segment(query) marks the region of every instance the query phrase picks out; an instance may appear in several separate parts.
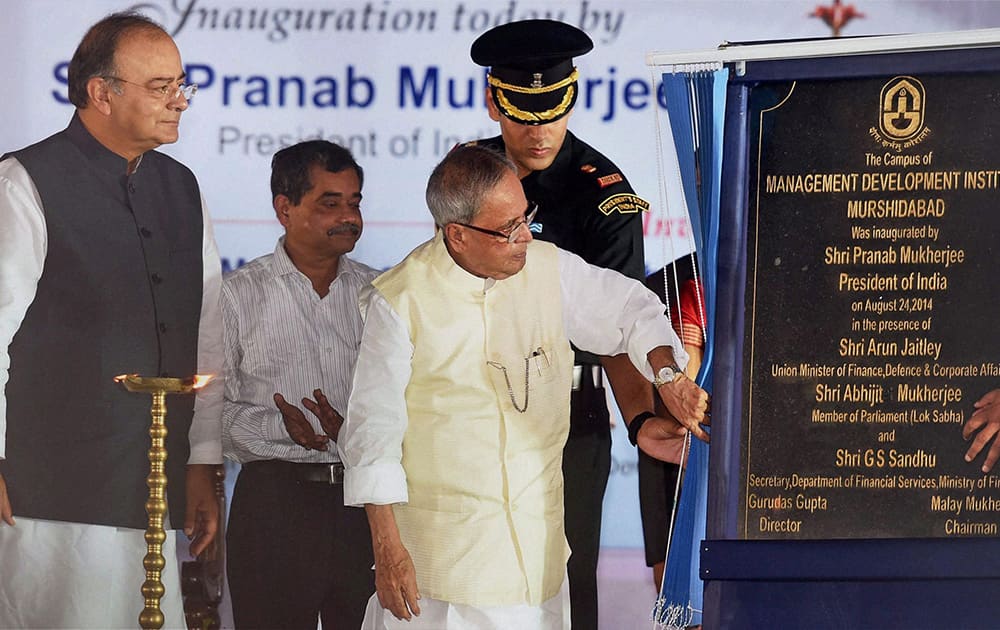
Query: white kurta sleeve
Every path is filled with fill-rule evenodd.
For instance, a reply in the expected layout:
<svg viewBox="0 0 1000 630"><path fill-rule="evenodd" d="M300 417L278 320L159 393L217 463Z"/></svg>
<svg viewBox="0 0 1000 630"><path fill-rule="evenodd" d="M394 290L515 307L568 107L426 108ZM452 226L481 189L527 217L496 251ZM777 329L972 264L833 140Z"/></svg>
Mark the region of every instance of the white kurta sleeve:
<svg viewBox="0 0 1000 630"><path fill-rule="evenodd" d="M559 249L559 267L565 329L571 341L580 349L606 356L627 353L634 366L652 382L654 374L646 356L649 351L658 346L670 346L679 367L683 369L687 364L688 356L665 314L665 307L656 295L640 283L617 272L591 265L573 253Z"/></svg>
<svg viewBox="0 0 1000 630"><path fill-rule="evenodd" d="M405 473L401 464L403 438L407 427L405 393L412 371L413 346L404 323L381 294L370 285L361 292L359 299L365 321L345 423L339 433L338 450L346 469L344 491L345 505L386 504L406 502L408 498Z"/></svg>
<svg viewBox="0 0 1000 630"><path fill-rule="evenodd" d="M221 304L221 289L222 283L221 262L207 208L202 199L203 225L203 289L202 304L199 324L197 370L200 375L212 374L215 378L196 393L193 419L189 432L190 452L189 464L217 464L222 462L222 448L221 441L224 386L224 349Z"/></svg>
<svg viewBox="0 0 1000 630"><path fill-rule="evenodd" d="M6 420L6 405L5 390L9 377L10 360L9 347L22 322L28 308L34 299L43 268L47 249L47 229L39 195L28 173L16 159L10 158L0 163L0 459L5 458Z"/></svg>

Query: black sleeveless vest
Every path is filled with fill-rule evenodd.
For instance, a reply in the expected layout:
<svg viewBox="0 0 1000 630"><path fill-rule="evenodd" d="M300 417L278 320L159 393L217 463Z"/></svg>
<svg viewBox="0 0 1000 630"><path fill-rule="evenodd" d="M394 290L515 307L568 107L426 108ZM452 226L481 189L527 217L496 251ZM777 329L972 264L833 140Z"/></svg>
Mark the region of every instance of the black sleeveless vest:
<svg viewBox="0 0 1000 630"><path fill-rule="evenodd" d="M201 307L203 221L199 188L191 171L168 156L147 151L133 175L127 177L127 161L96 142L75 115L66 130L13 154L25 168L38 190L45 216L48 243L43 272L35 296L10 346L10 377L6 388L7 410L6 460L1 464L16 516L145 529L151 396L127 391L112 378L122 373L185 377L196 373L198 331ZM182 527L184 516L185 465L189 455L188 433L193 413L194 396L167 396L168 501L172 527Z"/></svg>

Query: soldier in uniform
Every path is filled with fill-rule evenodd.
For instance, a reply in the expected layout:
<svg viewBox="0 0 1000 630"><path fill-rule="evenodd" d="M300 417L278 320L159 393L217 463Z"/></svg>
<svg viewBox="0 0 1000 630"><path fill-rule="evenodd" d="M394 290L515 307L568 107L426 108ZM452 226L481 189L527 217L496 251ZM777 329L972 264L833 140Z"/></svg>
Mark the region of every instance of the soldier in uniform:
<svg viewBox="0 0 1000 630"><path fill-rule="evenodd" d="M591 264L611 269L642 282L644 278L642 212L648 208L613 162L566 129L578 94L578 73L572 59L590 51L594 44L584 32L565 23L548 20L527 20L498 26L480 36L470 48L473 62L489 68L486 102L490 117L499 123L502 135L475 143L504 152L515 163L527 199L539 208L530 229L535 237L577 254ZM568 567L573 630L597 628L598 617L596 576L603 500L611 465L609 413L603 385L602 364L608 376L624 419L642 418L641 422L630 422L630 437L638 434L638 425L653 415L653 393L648 381L633 368L626 357L601 357L576 350L571 405L571 427L563 458L566 534L572 552Z"/></svg>

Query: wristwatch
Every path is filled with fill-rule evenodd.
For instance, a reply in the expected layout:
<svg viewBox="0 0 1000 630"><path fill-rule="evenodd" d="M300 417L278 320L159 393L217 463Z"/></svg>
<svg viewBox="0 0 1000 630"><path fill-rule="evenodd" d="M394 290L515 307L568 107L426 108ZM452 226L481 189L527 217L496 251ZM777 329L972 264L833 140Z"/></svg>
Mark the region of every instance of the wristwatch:
<svg viewBox="0 0 1000 630"><path fill-rule="evenodd" d="M683 376L683 373L677 365L668 365L667 366L661 367L654 377L653 383L656 388L658 388L663 385L674 381Z"/></svg>

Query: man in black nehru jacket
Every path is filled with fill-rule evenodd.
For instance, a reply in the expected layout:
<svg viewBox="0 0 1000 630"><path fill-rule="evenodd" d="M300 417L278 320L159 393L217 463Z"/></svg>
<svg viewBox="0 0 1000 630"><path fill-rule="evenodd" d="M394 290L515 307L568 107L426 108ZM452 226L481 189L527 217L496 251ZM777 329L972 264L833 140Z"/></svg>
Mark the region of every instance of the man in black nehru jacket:
<svg viewBox="0 0 1000 630"><path fill-rule="evenodd" d="M135 13L116 13L89 28L68 67L69 100L77 107L65 131L0 158L0 628L133 628L143 604L146 515L150 397L128 392L112 378L123 373L182 378L222 372L221 265L196 177L185 166L154 149L178 141L181 118L197 88L188 84L177 46L160 26ZM196 556L213 540L221 517L214 484L221 453L221 377L194 395L170 397L165 466L168 529L184 528ZM167 627L184 627L174 531L163 542L165 592L160 603Z"/></svg>

